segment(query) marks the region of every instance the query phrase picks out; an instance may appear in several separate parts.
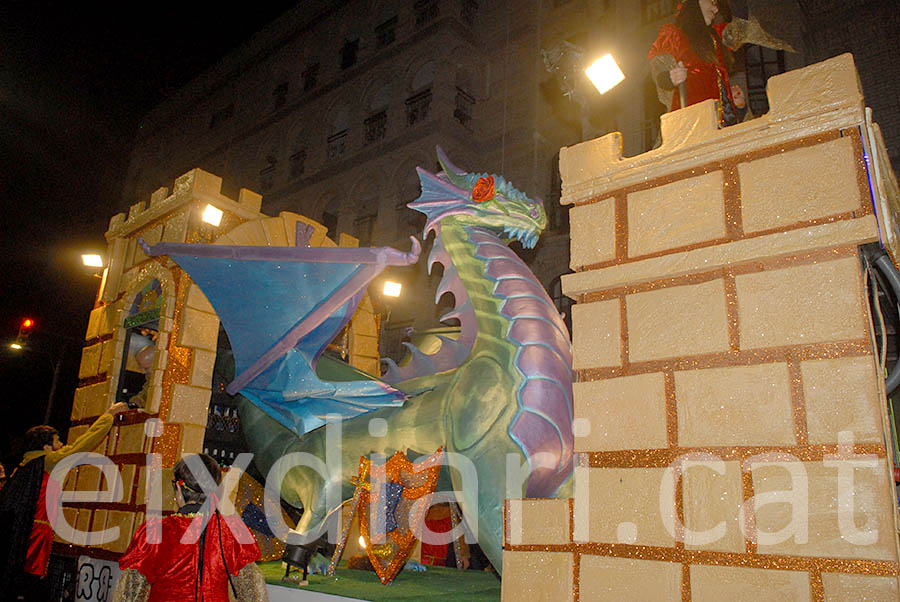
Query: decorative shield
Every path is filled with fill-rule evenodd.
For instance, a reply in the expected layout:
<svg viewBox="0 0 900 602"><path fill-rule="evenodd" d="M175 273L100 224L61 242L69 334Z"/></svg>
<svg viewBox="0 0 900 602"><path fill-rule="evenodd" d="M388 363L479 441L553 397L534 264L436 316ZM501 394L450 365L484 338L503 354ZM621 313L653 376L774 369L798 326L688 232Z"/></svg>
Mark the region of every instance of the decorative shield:
<svg viewBox="0 0 900 602"><path fill-rule="evenodd" d="M360 457L359 474L355 480L354 511L358 515L361 533L369 559L382 584L390 583L403 567L417 540L414 532L423 523L428 499L416 502L434 492L442 464L442 447L435 453L414 464L399 450L383 465L372 464L367 457ZM336 550L335 562L341 551Z"/></svg>

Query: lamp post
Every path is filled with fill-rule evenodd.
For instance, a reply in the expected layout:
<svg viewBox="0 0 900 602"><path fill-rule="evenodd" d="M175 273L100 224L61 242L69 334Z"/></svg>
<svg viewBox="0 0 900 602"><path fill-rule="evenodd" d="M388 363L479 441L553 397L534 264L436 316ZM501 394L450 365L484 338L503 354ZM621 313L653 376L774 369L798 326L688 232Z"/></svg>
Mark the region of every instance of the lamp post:
<svg viewBox="0 0 900 602"><path fill-rule="evenodd" d="M583 80L588 79L599 94L603 95L624 80L625 76L612 55L608 53L593 61L586 68L585 50L579 46L563 40L548 50L542 49L542 57L546 70L556 76L563 94L579 106L581 119L582 139L587 139L591 130L589 119L589 104Z"/></svg>

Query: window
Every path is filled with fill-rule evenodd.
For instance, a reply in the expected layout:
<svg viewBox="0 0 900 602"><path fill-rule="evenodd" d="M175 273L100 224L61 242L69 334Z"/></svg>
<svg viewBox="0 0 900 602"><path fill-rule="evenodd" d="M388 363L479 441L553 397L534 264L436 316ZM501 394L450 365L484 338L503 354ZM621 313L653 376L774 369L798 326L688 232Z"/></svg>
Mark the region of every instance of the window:
<svg viewBox="0 0 900 602"><path fill-rule="evenodd" d="M646 25L664 18L674 13L676 8L677 0L641 0L641 5L642 23Z"/></svg>
<svg viewBox="0 0 900 602"><path fill-rule="evenodd" d="M233 114L234 107L233 102L224 108L217 111L212 114L210 122L210 129L214 129L218 127L227 120L230 119Z"/></svg>
<svg viewBox="0 0 900 602"><path fill-rule="evenodd" d="M306 154L307 156L306 150L298 150L289 157L290 171L290 176L293 178L297 178L303 175L305 168Z"/></svg>
<svg viewBox="0 0 900 602"><path fill-rule="evenodd" d="M359 39L345 41L345 42L340 51L340 68L343 70L348 68L356 64L359 44Z"/></svg>
<svg viewBox="0 0 900 602"><path fill-rule="evenodd" d="M460 17L464 23L470 26L474 25L478 7L478 3L474 0L461 0Z"/></svg>
<svg viewBox="0 0 900 602"><path fill-rule="evenodd" d="M338 215L330 213L326 211L322 215L322 225L326 227L328 233L332 238L336 238L337 233L337 229Z"/></svg>
<svg viewBox="0 0 900 602"><path fill-rule="evenodd" d="M265 158L265 166L260 171L260 187L263 192L271 190L274 186L277 161L276 157L272 155L267 155Z"/></svg>
<svg viewBox="0 0 900 602"><path fill-rule="evenodd" d="M354 236L359 239L359 247L369 247L372 243L374 232L374 228L377 215L373 214L371 215L361 216L354 219L353 228L354 226Z"/></svg>
<svg viewBox="0 0 900 602"><path fill-rule="evenodd" d="M319 63L314 63L308 67L301 75L303 90L305 92L312 90L316 85L320 66Z"/></svg>
<svg viewBox="0 0 900 602"><path fill-rule="evenodd" d="M285 105L287 99L288 87L289 86L287 81L283 81L276 86L273 91L274 109L278 109Z"/></svg>
<svg viewBox="0 0 900 602"><path fill-rule="evenodd" d="M429 112L432 95L431 87L426 89L411 96L405 101L406 109L407 124L410 125L424 121L427 117Z"/></svg>
<svg viewBox="0 0 900 602"><path fill-rule="evenodd" d="M746 55L747 101L753 114L758 116L767 113L769 109L768 98L766 92L766 85L769 77L785 72L785 58L784 51L778 51L754 45L748 45Z"/></svg>
<svg viewBox="0 0 900 602"><path fill-rule="evenodd" d="M346 142L348 131L345 129L330 136L327 141L328 147L328 157L333 160L337 159L344 155L346 148Z"/></svg>
<svg viewBox="0 0 900 602"><path fill-rule="evenodd" d="M386 115L386 111L383 110L366 118L364 123L365 131L365 142L368 144L384 139L385 135Z"/></svg>
<svg viewBox="0 0 900 602"><path fill-rule="evenodd" d="M439 15L439 6L437 0L417 0L414 4L415 25L419 27L423 26L432 21Z"/></svg>
<svg viewBox="0 0 900 602"><path fill-rule="evenodd" d="M454 116L458 122L464 126L469 127L472 119L472 111L475 101L473 97L463 90L457 87L457 92L455 102Z"/></svg>
<svg viewBox="0 0 900 602"><path fill-rule="evenodd" d="M380 24L375 29L377 48L383 48L393 43L396 38L396 27L398 18L395 16Z"/></svg>

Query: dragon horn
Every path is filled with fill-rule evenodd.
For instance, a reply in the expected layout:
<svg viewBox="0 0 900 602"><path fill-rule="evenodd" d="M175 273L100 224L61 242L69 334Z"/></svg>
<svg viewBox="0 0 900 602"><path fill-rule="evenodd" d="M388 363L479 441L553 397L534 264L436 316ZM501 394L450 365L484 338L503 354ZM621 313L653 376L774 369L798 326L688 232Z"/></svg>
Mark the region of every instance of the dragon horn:
<svg viewBox="0 0 900 602"><path fill-rule="evenodd" d="M465 189L469 189L470 185L465 177L467 173L455 166L449 159L443 150L440 146L436 146L436 151L438 158L440 164L451 183L460 188Z"/></svg>

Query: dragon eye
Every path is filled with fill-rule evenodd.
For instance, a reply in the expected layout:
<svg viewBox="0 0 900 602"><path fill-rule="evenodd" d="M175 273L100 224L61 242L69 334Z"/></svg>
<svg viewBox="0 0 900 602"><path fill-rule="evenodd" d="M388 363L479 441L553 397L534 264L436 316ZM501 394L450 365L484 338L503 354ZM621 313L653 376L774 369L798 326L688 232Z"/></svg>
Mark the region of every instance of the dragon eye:
<svg viewBox="0 0 900 602"><path fill-rule="evenodd" d="M538 219L540 214L539 209L538 207L533 207L529 212L529 216L533 219Z"/></svg>

